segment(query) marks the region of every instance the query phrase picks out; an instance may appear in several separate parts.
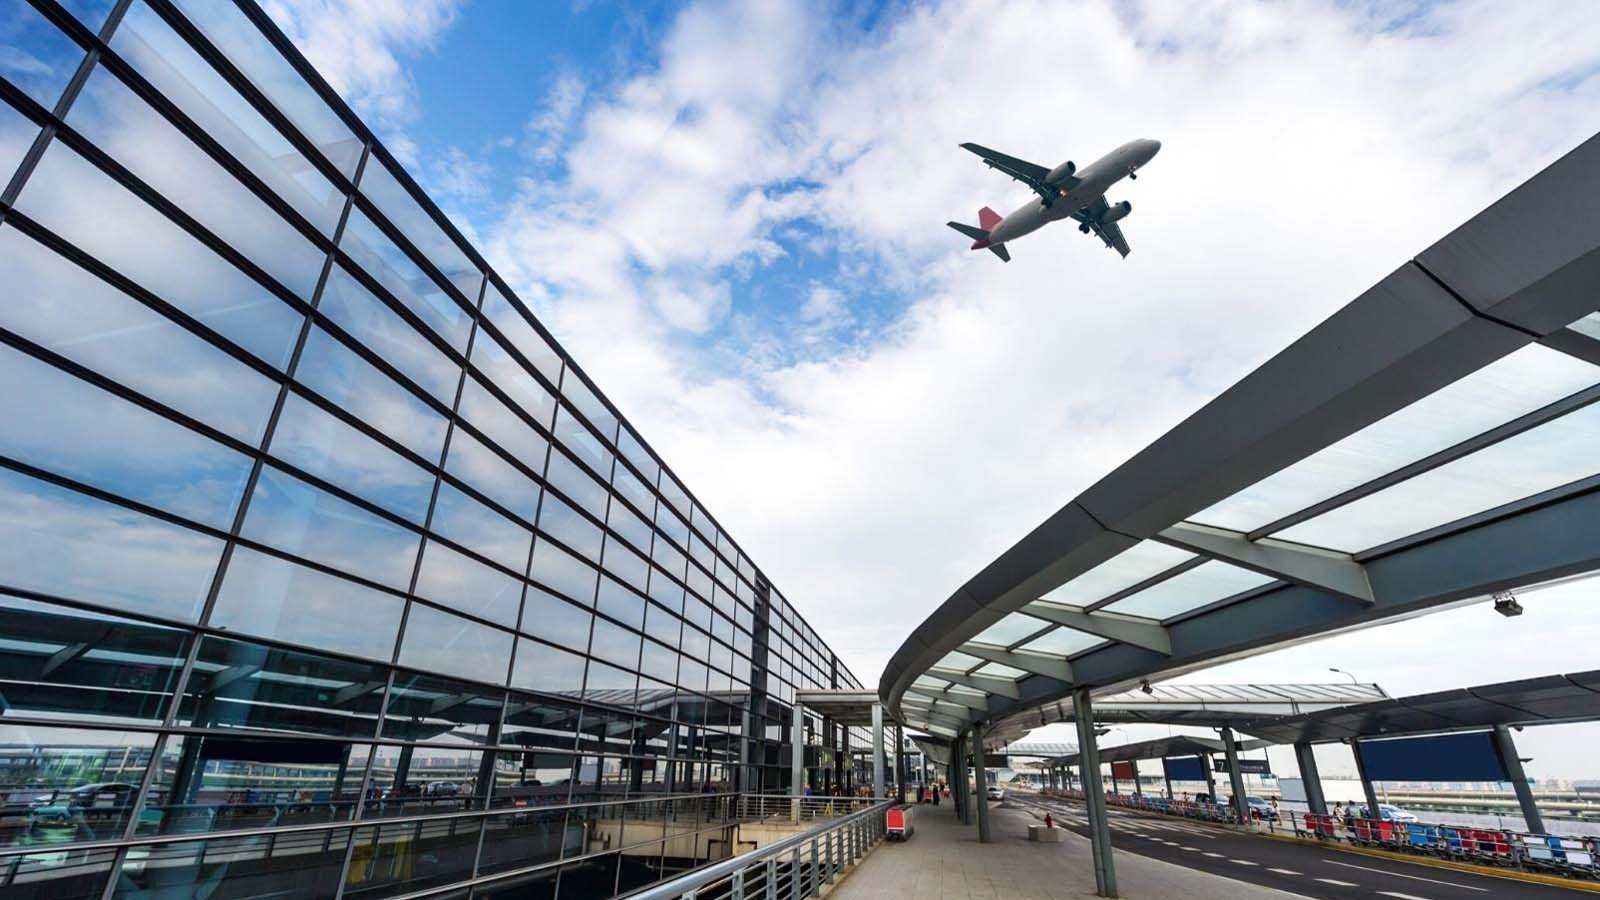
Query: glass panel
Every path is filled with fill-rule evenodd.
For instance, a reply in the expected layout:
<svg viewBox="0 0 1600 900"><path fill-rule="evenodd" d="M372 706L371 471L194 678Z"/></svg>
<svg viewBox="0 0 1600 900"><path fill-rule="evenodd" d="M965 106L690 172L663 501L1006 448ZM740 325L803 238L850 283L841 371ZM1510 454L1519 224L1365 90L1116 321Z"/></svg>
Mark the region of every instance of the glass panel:
<svg viewBox="0 0 1600 900"><path fill-rule="evenodd" d="M452 434L446 462L447 470L521 518L530 525L537 521L541 490L539 485L496 453L464 431L459 429ZM524 561L513 567L521 572L525 565Z"/></svg>
<svg viewBox="0 0 1600 900"><path fill-rule="evenodd" d="M642 628L644 615L645 600L640 596L609 577L601 577L596 606L597 610L633 628Z"/></svg>
<svg viewBox="0 0 1600 900"><path fill-rule="evenodd" d="M481 820L476 818L449 819L402 823L360 829L355 838L356 846L343 896L356 900L409 893L433 886L464 880L470 877L480 839Z"/></svg>
<svg viewBox="0 0 1600 900"><path fill-rule="evenodd" d="M408 667L478 680L492 684L505 684L512 651L512 634L441 611L420 603L412 603L398 663Z"/></svg>
<svg viewBox="0 0 1600 900"><path fill-rule="evenodd" d="M472 261L401 184L397 178L380 159L375 156L370 158L362 174L360 190L455 287L469 303L476 304L482 275Z"/></svg>
<svg viewBox="0 0 1600 900"><path fill-rule="evenodd" d="M362 144L331 108L312 90L287 61L243 15L237 7L204 0L178 0L177 6L259 91L348 178L353 178Z"/></svg>
<svg viewBox="0 0 1600 900"><path fill-rule="evenodd" d="M277 458L360 496L389 511L419 524L424 521L435 477L405 458L299 396L292 394L287 397L269 451Z"/></svg>
<svg viewBox="0 0 1600 900"><path fill-rule="evenodd" d="M522 316L492 280L487 287L482 308L483 316L553 385L560 385L562 364L559 354Z"/></svg>
<svg viewBox="0 0 1600 900"><path fill-rule="evenodd" d="M358 208L351 209L340 243L341 248L398 300L459 353L466 353L469 328L468 314L462 306L395 244Z"/></svg>
<svg viewBox="0 0 1600 900"><path fill-rule="evenodd" d="M603 484L593 478L562 453L552 451L546 473L546 482L599 521L604 521L609 500L609 493Z"/></svg>
<svg viewBox="0 0 1600 900"><path fill-rule="evenodd" d="M12 1L0 8L0 74L46 109L52 109L85 55L85 51L25 2Z"/></svg>
<svg viewBox="0 0 1600 900"><path fill-rule="evenodd" d="M648 485L655 486L659 478L660 467L645 449L642 443L627 426L622 426L619 431L618 448L640 474Z"/></svg>
<svg viewBox="0 0 1600 900"><path fill-rule="evenodd" d="M480 874L490 874L502 871L525 868L560 859L563 846L569 835L574 848L581 848L583 841L580 823L569 830L566 826L566 809L544 810L536 808L514 814L489 817L484 825L487 829L480 866ZM535 885L520 881L495 883L497 889L509 889L503 896L527 900L554 897L556 872L552 870L527 878ZM544 893L527 893L525 889L537 890L541 881ZM532 778L533 785L539 785L539 779Z"/></svg>
<svg viewBox="0 0 1600 900"><path fill-rule="evenodd" d="M149 291L197 319L277 369L285 367L304 318L264 288L106 176L60 142L51 143L17 201L18 209ZM106 222L118 223L116 228L104 228Z"/></svg>
<svg viewBox="0 0 1600 900"><path fill-rule="evenodd" d="M173 629L0 594L0 690L9 714L66 719L77 724L89 721L141 723L161 721L184 660L185 632ZM6 825L0 816L0 831Z"/></svg>
<svg viewBox="0 0 1600 900"><path fill-rule="evenodd" d="M149 733L26 726L0 726L0 747L4 747L4 814L0 814L0 846L73 843L83 841L120 839L136 803L140 783L151 756L155 736ZM0 872L5 872L10 860L0 861Z"/></svg>
<svg viewBox="0 0 1600 900"><path fill-rule="evenodd" d="M461 366L447 357L433 344L363 286L341 265L332 266L318 309L353 337L372 350L446 406L453 405L460 380Z"/></svg>
<svg viewBox="0 0 1600 900"><path fill-rule="evenodd" d="M404 600L340 578L240 546L234 552L211 618L211 625L301 645L387 660L392 656Z"/></svg>
<svg viewBox="0 0 1600 900"><path fill-rule="evenodd" d="M160 896L235 898L271 897L275 900L316 900L334 895L347 850L348 831L335 831L282 834L271 840L254 837L220 837L199 841L155 845L131 849L121 865L112 896L118 900L145 900Z"/></svg>
<svg viewBox="0 0 1600 900"><path fill-rule="evenodd" d="M646 590L649 567L643 558L613 538L607 538L603 566L605 570L642 592Z"/></svg>
<svg viewBox="0 0 1600 900"><path fill-rule="evenodd" d="M562 394L608 442L615 442L619 422L593 391L577 376L576 372L570 372L561 385ZM684 504L679 508L686 512L688 507L686 498Z"/></svg>
<svg viewBox="0 0 1600 900"><path fill-rule="evenodd" d="M95 70L69 112L67 122L165 197L304 300L311 300L326 256L108 71L102 67Z"/></svg>
<svg viewBox="0 0 1600 900"><path fill-rule="evenodd" d="M96 900L100 898L118 851L112 848L70 853L54 850L16 857L7 864L13 866L11 895L29 900Z"/></svg>
<svg viewBox="0 0 1600 900"><path fill-rule="evenodd" d="M557 591L586 606L591 604L596 590L597 570L562 550L549 541L540 540L535 542L529 578L545 587Z"/></svg>
<svg viewBox="0 0 1600 900"><path fill-rule="evenodd" d="M427 460L439 460L447 424L437 412L321 329L313 326L294 375L299 381Z"/></svg>
<svg viewBox="0 0 1600 900"><path fill-rule="evenodd" d="M1070 606L1084 607L1133 586L1194 558L1194 554L1150 540L1144 540L1043 595L1041 599Z"/></svg>
<svg viewBox="0 0 1600 900"><path fill-rule="evenodd" d="M199 728L244 729L314 736L371 738L376 732L388 667L209 636L203 639L177 718L177 724ZM341 804L354 800L361 778L346 782L336 796ZM354 758L366 759L364 750Z"/></svg>
<svg viewBox="0 0 1600 900"><path fill-rule="evenodd" d="M514 571L521 572L526 570L532 533L449 484L440 484L431 525L433 531Z"/></svg>
<svg viewBox="0 0 1600 900"><path fill-rule="evenodd" d="M1324 514L1275 535L1283 539L1353 552L1376 546L1600 473L1600 406L1591 405Z"/></svg>
<svg viewBox="0 0 1600 900"><path fill-rule="evenodd" d="M110 11L115 5L115 0L60 0L62 6L74 15L87 28L92 32L99 33Z"/></svg>
<svg viewBox="0 0 1600 900"><path fill-rule="evenodd" d="M521 631L543 639L554 645L580 649L588 646L593 614L587 610L538 589L529 587Z"/></svg>
<svg viewBox="0 0 1600 900"><path fill-rule="evenodd" d="M1588 315L1572 323L1567 327L1579 333L1595 339L1600 340L1600 311Z"/></svg>
<svg viewBox="0 0 1600 900"><path fill-rule="evenodd" d="M1108 612L1159 619L1164 619L1183 613L1272 582L1273 578L1218 561L1208 561L1190 570L1181 573L1105 607Z"/></svg>
<svg viewBox="0 0 1600 900"><path fill-rule="evenodd" d="M581 656L527 639L519 639L512 679L513 686L546 693L577 695L583 682L585 660Z"/></svg>
<svg viewBox="0 0 1600 900"><path fill-rule="evenodd" d="M1101 637L1067 628L1058 628L1045 635L1022 646L1018 649L1058 656L1069 656L1106 642Z"/></svg>
<svg viewBox="0 0 1600 900"><path fill-rule="evenodd" d="M417 594L454 609L513 628L517 626L522 594L522 582L500 571L471 558L435 541L427 541L425 547L416 590Z"/></svg>
<svg viewBox="0 0 1600 900"><path fill-rule="evenodd" d="M1029 674L1026 670L992 662L988 662L972 673L978 675L984 675L1012 680L1019 679Z"/></svg>
<svg viewBox="0 0 1600 900"><path fill-rule="evenodd" d="M262 469L241 532L242 536L385 585L403 590L408 588L419 547L419 535L268 466Z"/></svg>
<svg viewBox="0 0 1600 900"><path fill-rule="evenodd" d="M235 158L254 173L326 237L332 235L343 207L343 195L276 129L141 0L129 7L117 28L111 45L117 52Z"/></svg>
<svg viewBox="0 0 1600 900"><path fill-rule="evenodd" d="M41 130L39 126L5 103L0 102L0 183L9 183L17 168ZM0 43L0 55L8 49Z"/></svg>
<svg viewBox="0 0 1600 900"><path fill-rule="evenodd" d="M429 675L399 672L391 689L383 730L384 737L401 740L467 744L478 746L492 743L502 712L505 692ZM510 661L508 648L501 662L501 682Z"/></svg>
<svg viewBox="0 0 1600 900"><path fill-rule="evenodd" d="M1234 495L1193 517L1195 521L1248 532L1454 445L1600 382L1600 368L1535 344L1524 347Z"/></svg>
<svg viewBox="0 0 1600 900"><path fill-rule="evenodd" d="M230 527L252 464L249 458L5 345L0 348L0 382L7 386L0 394L0 454L220 529Z"/></svg>
<svg viewBox="0 0 1600 900"><path fill-rule="evenodd" d="M1050 624L1042 620L1019 613L1010 613L972 638L974 642L1002 646L1009 646L1046 628Z"/></svg>
<svg viewBox="0 0 1600 900"><path fill-rule="evenodd" d="M590 654L595 657L609 661L629 669L637 669L641 639L638 634L611 623L606 620L597 618L594 623Z"/></svg>
<svg viewBox="0 0 1600 900"><path fill-rule="evenodd" d="M579 460L604 478L610 478L613 456L592 432L575 418L571 410L564 406L558 410L554 430L557 440Z"/></svg>
<svg viewBox="0 0 1600 900"><path fill-rule="evenodd" d="M656 523L661 532L676 542L678 546L689 548L695 559L708 569L714 567L717 558L714 552L695 535L692 539L687 524L666 505L658 504L656 514Z"/></svg>
<svg viewBox="0 0 1600 900"><path fill-rule="evenodd" d="M491 394L476 379L468 378L465 383L458 413L508 454L539 476L543 476L549 442L530 427L510 409Z"/></svg>
<svg viewBox="0 0 1600 900"><path fill-rule="evenodd" d="M193 334L9 227L0 227L0 269L7 273L8 301L0 305L0 325L248 444L258 444L276 396L278 386Z"/></svg>
<svg viewBox="0 0 1600 900"><path fill-rule="evenodd" d="M0 470L0 568L11 586L102 604L119 609L194 622L208 591L222 548L221 541L7 470Z"/></svg>
<svg viewBox="0 0 1600 900"><path fill-rule="evenodd" d="M487 332L481 332L474 340L470 361L492 384L507 395L537 423L546 429L550 428L556 405L555 398L518 362Z"/></svg>
<svg viewBox="0 0 1600 900"><path fill-rule="evenodd" d="M595 561L599 561L603 548L604 530L570 507L556 495L548 494L544 499L539 522L539 529L572 549Z"/></svg>
<svg viewBox="0 0 1600 900"><path fill-rule="evenodd" d="M613 488L647 518L653 518L655 510L655 496L626 466L616 465L612 477ZM645 547L648 543L639 545Z"/></svg>
<svg viewBox="0 0 1600 900"><path fill-rule="evenodd" d="M370 752L368 745L317 739L222 737L186 735L168 738L146 801L140 810L137 835L198 833L320 823L347 820L352 816Z"/></svg>

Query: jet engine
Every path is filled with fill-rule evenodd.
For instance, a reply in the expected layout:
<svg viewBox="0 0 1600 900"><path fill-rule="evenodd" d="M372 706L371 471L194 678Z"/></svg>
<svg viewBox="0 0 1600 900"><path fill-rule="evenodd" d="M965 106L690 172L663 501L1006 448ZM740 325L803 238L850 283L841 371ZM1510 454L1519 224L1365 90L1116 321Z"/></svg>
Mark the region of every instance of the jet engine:
<svg viewBox="0 0 1600 900"><path fill-rule="evenodd" d="M1076 168L1075 163L1069 160L1056 167L1048 173L1045 179L1046 183L1052 185L1058 185L1064 182L1075 174Z"/></svg>
<svg viewBox="0 0 1600 900"><path fill-rule="evenodd" d="M1110 205L1100 218L1101 224L1110 224L1118 221L1124 218L1131 213L1131 203L1126 200L1116 204Z"/></svg>

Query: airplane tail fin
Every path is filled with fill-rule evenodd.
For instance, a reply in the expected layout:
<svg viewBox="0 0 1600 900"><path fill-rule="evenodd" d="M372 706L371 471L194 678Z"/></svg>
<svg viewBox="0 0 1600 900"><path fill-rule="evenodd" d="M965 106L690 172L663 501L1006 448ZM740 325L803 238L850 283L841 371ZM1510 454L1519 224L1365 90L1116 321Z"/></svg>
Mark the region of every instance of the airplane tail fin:
<svg viewBox="0 0 1600 900"><path fill-rule="evenodd" d="M974 239L971 249L988 249L1005 262L1010 262L1010 254L1003 244L997 245L989 243L989 230L952 221L946 223L953 229L966 236ZM996 215L986 208L980 214L980 219ZM993 221L998 223L998 216Z"/></svg>
<svg viewBox="0 0 1600 900"><path fill-rule="evenodd" d="M953 229L974 240L980 242L987 240L988 236L988 231L984 229L953 221L951 221L946 224Z"/></svg>
<svg viewBox="0 0 1600 900"><path fill-rule="evenodd" d="M1002 220L1001 216L989 207L984 207L978 211L979 227L986 232L992 231Z"/></svg>
<svg viewBox="0 0 1600 900"><path fill-rule="evenodd" d="M1009 263L1011 259L1009 252L1003 243L996 245L990 245L988 249L1005 262Z"/></svg>

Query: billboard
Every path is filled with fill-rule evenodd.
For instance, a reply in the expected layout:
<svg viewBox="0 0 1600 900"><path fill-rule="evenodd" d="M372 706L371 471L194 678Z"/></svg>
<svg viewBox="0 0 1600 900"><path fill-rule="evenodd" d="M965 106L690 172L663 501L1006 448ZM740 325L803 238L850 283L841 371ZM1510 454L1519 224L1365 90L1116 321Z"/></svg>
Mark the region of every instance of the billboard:
<svg viewBox="0 0 1600 900"><path fill-rule="evenodd" d="M1111 774L1113 778L1125 780L1133 780L1136 776L1134 763L1130 761L1115 761L1111 763Z"/></svg>
<svg viewBox="0 0 1600 900"><path fill-rule="evenodd" d="M1201 760L1197 757L1183 757L1179 758L1162 759L1166 777L1173 780L1190 781L1205 781L1205 774Z"/></svg>
<svg viewBox="0 0 1600 900"><path fill-rule="evenodd" d="M1241 774L1267 775L1271 774L1269 761L1262 759L1238 759L1239 770ZM1227 772L1226 760L1219 758L1214 760L1214 772Z"/></svg>
<svg viewBox="0 0 1600 900"><path fill-rule="evenodd" d="M1470 782L1507 781L1508 777L1491 732L1472 732L1419 737L1357 742L1356 749L1368 779L1375 781L1463 781Z"/></svg>

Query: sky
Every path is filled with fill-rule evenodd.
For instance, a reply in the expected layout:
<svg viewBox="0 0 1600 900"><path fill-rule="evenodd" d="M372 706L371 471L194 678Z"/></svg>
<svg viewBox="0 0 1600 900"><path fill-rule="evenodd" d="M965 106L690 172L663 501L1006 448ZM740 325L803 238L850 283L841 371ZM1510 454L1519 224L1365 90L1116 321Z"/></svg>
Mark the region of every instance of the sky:
<svg viewBox="0 0 1600 900"><path fill-rule="evenodd" d="M912 628L977 570L1064 503L1438 237L1590 135L1600 106L1600 18L1570 2L1309 2L723 3L268 0L266 8L821 635L868 685ZM1191 681L1322 681L1335 665L1399 694L1594 667L1590 587L1575 584L1529 596L1526 616L1508 621L1479 606L1293 648L1184 677ZM1020 205L1026 192L956 148L971 140L1050 166L1069 158L1082 165L1135 136L1162 140L1161 155L1110 198L1132 201L1127 261L1063 226L1017 242L1011 265L968 249L943 223ZM1533 775L1600 776L1569 729L1529 729Z"/></svg>

